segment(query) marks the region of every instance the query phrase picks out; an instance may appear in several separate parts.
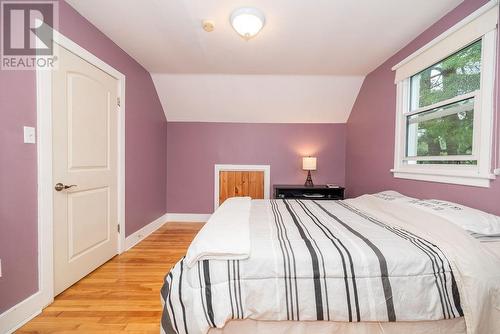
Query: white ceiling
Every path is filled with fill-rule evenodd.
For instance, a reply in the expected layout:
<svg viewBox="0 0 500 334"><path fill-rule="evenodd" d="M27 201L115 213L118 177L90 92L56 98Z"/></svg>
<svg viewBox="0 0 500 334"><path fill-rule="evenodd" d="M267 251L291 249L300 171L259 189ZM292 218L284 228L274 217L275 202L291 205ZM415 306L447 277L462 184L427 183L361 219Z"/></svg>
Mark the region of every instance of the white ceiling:
<svg viewBox="0 0 500 334"><path fill-rule="evenodd" d="M376 67L463 0L242 0L65 0L152 73L190 74L295 75L294 81L311 75L338 76L330 80L336 82L346 80L342 86L352 86L348 76L364 76ZM169 120L197 118L203 112L194 109L192 101L181 101L170 92L182 88L186 81L195 80L178 75L168 77L169 84L162 88L157 83L157 89ZM261 9L266 17L266 25L257 37L247 42L234 32L229 23L229 15L233 10L243 6L252 6ZM279 111L280 117L270 116L278 122L286 122L303 117L302 113L311 111L302 109L300 115ZM339 119L345 119L351 110L337 110L339 104L323 105L322 112L342 115ZM220 76L204 76L198 86L208 85L207 80L216 80L214 87L233 80L219 80ZM209 34L200 27L202 19L212 19L215 23L215 30ZM254 98L264 94L261 100L271 100L257 85L245 88L253 91ZM191 100L209 100L204 91L200 89L202 96L190 95ZM322 119L332 119L331 115L315 113L318 122ZM344 106L352 105L359 88L352 87L352 101ZM253 119L255 115L249 114L230 117L241 119ZM304 102L308 98L305 91L296 91ZM223 114L216 110L205 109L205 113ZM262 80L264 86L268 77L250 79Z"/></svg>
<svg viewBox="0 0 500 334"><path fill-rule="evenodd" d="M268 123L342 123L346 122L353 104L363 81L364 76L351 76L347 77L333 76L299 76L267 75L216 75L210 74L192 75L152 74L162 104L167 107L169 121L241 122Z"/></svg>

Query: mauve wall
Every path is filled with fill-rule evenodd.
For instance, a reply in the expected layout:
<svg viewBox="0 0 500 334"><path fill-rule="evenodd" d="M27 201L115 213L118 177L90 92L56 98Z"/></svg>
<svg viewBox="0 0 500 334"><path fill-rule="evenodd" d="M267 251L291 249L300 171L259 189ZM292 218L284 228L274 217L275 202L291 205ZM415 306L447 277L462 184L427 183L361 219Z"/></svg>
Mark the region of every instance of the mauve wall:
<svg viewBox="0 0 500 334"><path fill-rule="evenodd" d="M2 277L0 277L0 313L37 291L37 173L36 169L37 159L36 145L28 144L23 144L23 125L36 126L36 107L34 74L29 71L0 71L0 242L0 257L2 261Z"/></svg>
<svg viewBox="0 0 500 334"><path fill-rule="evenodd" d="M0 313L4 311L37 291L37 189L36 166L36 145L23 144L22 126L36 126L36 116L35 73L31 71L0 71L0 255L3 275L0 279ZM60 5L60 31L74 41L126 75L126 234L129 235L165 213L166 199L166 120L149 73L115 44L69 6L61 0Z"/></svg>
<svg viewBox="0 0 500 334"><path fill-rule="evenodd" d="M500 215L500 179L491 183L491 188L482 188L398 179L394 178L390 172L393 167L396 96L396 90L394 82L395 74L390 68L487 2L486 0L466 0L423 33L366 77L356 101L347 124L347 140L346 181L349 196L356 196L366 193L371 193L387 189L393 189L412 196L424 198L437 198L456 202L491 212Z"/></svg>
<svg viewBox="0 0 500 334"><path fill-rule="evenodd" d="M209 213L213 212L214 194L214 164L271 164L271 184L304 184L306 173L301 170L302 156L312 155L318 157L318 170L313 173L313 180L316 184L333 183L344 185L345 167L345 124L259 124L168 122L167 130L167 159L168 163L167 174L167 211L171 213Z"/></svg>

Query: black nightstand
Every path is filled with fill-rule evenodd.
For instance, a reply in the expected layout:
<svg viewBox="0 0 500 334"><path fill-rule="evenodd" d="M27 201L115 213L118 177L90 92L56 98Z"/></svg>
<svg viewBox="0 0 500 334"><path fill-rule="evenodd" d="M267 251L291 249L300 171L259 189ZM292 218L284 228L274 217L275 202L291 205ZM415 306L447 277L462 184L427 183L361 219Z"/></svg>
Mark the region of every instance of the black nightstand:
<svg viewBox="0 0 500 334"><path fill-rule="evenodd" d="M316 185L312 187L308 187L301 185L274 185L273 188L274 198L279 199L303 199L326 200L340 200L344 199L344 192L345 188L341 187L335 188L329 188L324 185Z"/></svg>

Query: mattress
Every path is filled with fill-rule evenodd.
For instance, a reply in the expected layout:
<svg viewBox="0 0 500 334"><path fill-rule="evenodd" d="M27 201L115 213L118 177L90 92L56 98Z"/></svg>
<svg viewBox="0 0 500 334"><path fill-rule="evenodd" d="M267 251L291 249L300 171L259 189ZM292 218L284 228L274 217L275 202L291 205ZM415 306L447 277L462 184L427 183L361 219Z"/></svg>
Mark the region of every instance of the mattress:
<svg viewBox="0 0 500 334"><path fill-rule="evenodd" d="M497 324L489 312L495 312L498 294L489 292L498 291L499 271L492 266L498 264L498 258L459 228L432 214L393 203L387 203L372 196L356 200L338 201L306 201L274 200L252 201L248 222L249 250L246 259L237 245L246 244L244 224L233 230L227 225L218 231L214 222L206 234L205 241L220 240L221 235L232 241L226 249L221 241L211 251L206 249L192 262L183 258L166 277L162 293L164 308L162 320L162 330L167 333L308 333L390 332L407 333L433 332L452 333L489 333Z"/></svg>

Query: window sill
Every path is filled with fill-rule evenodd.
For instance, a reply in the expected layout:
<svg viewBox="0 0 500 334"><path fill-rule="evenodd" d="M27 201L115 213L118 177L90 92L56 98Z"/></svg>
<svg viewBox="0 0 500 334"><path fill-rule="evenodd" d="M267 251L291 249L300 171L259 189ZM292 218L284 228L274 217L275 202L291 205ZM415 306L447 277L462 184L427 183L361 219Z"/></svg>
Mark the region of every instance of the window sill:
<svg viewBox="0 0 500 334"><path fill-rule="evenodd" d="M397 178L424 181L453 184L489 188L490 186L490 182L495 179L495 175L491 174L482 175L475 173L470 173L462 171L457 172L442 170L435 170L409 169L390 169L396 179Z"/></svg>

